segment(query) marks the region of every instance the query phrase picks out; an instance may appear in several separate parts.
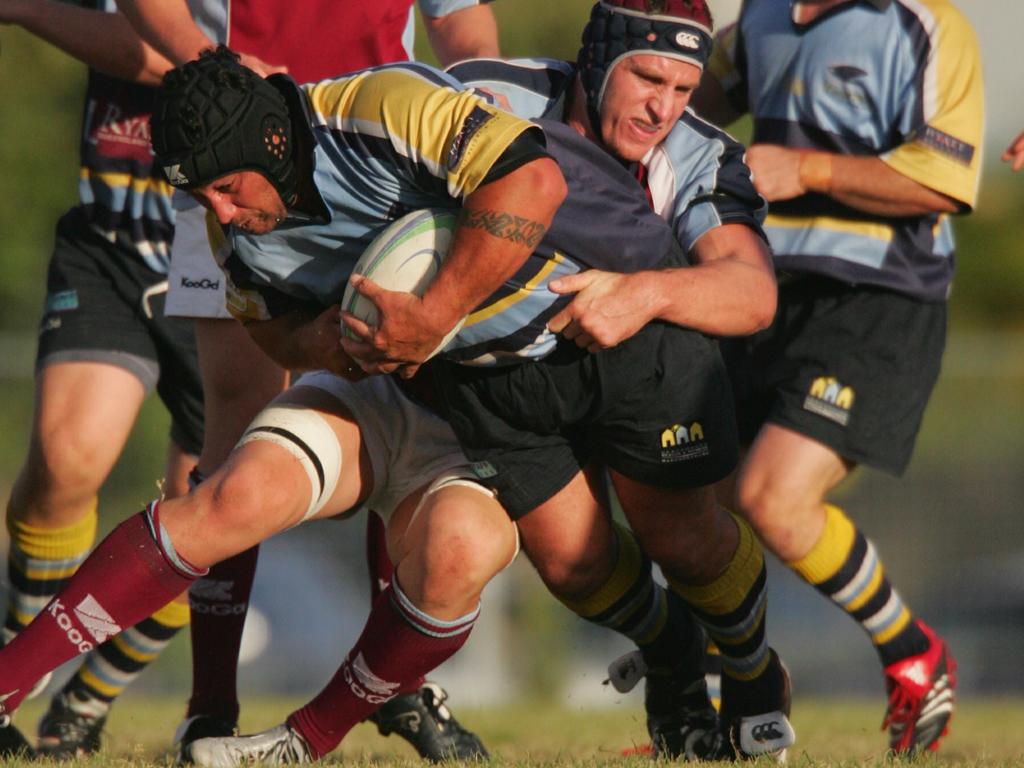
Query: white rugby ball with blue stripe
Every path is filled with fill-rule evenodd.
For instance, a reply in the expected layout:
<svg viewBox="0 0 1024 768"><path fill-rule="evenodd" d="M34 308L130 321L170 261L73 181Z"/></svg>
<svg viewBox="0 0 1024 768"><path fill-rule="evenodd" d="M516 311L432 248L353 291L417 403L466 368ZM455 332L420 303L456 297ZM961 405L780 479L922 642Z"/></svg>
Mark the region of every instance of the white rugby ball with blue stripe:
<svg viewBox="0 0 1024 768"><path fill-rule="evenodd" d="M408 214L392 223L375 238L360 257L353 269L353 273L366 276L384 289L407 292L422 296L440 268L450 249L456 227L457 211L449 209L423 209ZM372 326L377 323L378 313L373 303L346 284L341 308ZM464 317L446 336L430 356L439 353L463 327ZM350 332L343 327L343 332L352 337Z"/></svg>

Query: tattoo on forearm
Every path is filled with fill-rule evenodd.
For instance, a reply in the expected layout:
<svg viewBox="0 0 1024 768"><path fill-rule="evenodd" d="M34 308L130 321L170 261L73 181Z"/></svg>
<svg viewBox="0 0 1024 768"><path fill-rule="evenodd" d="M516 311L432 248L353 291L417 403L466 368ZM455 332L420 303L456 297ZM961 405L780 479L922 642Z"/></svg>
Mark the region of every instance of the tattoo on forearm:
<svg viewBox="0 0 1024 768"><path fill-rule="evenodd" d="M546 228L542 223L507 213L491 210L463 209L459 221L461 225L470 228L481 229L496 237L532 248L537 246L546 232Z"/></svg>

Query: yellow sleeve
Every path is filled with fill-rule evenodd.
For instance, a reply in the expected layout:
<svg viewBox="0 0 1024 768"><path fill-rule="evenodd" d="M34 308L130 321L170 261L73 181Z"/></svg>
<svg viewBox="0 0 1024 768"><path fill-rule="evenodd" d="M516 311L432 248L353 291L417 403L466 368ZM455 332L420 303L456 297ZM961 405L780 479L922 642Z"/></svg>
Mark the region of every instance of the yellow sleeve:
<svg viewBox="0 0 1024 768"><path fill-rule="evenodd" d="M410 68L395 67L370 71L345 79L324 82L308 86L313 110L332 129L383 139L393 155L402 160L395 167L408 167L411 160L416 173L427 173L444 181L452 198L462 198L476 190L497 160L519 135L537 126L488 104L469 90L458 90L429 78L429 74Z"/></svg>
<svg viewBox="0 0 1024 768"><path fill-rule="evenodd" d="M978 43L972 26L953 5L943 0L931 0L926 3L936 22L930 33L931 41L930 52L923 74L923 124L916 128L910 141L881 157L893 169L923 185L957 200L967 208L973 208L976 199L982 161L982 140L984 129L983 76Z"/></svg>

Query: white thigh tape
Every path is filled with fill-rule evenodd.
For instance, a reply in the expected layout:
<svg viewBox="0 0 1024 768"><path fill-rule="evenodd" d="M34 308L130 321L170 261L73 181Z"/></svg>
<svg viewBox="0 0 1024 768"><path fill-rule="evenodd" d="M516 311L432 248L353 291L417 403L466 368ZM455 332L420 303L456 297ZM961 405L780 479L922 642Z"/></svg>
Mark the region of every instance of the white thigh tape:
<svg viewBox="0 0 1024 768"><path fill-rule="evenodd" d="M239 441L238 445L257 440L265 440L284 448L297 458L309 477L311 488L311 500L303 519L308 519L324 507L335 491L340 475L342 463L341 447L333 430L318 412L308 409L283 405L267 407L257 416Z"/></svg>

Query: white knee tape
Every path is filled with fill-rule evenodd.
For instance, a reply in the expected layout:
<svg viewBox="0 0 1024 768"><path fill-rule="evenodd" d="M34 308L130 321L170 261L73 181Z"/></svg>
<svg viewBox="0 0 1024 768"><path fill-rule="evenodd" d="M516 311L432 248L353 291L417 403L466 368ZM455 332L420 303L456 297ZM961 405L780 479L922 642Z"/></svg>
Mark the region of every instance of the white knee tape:
<svg viewBox="0 0 1024 768"><path fill-rule="evenodd" d="M326 505L337 487L342 465L342 454L341 447L333 430L325 420L316 411L293 406L282 405L267 407L255 418L239 441L238 446L257 440L265 440L284 448L297 458L309 477L311 489L311 500L303 519L308 519Z"/></svg>

